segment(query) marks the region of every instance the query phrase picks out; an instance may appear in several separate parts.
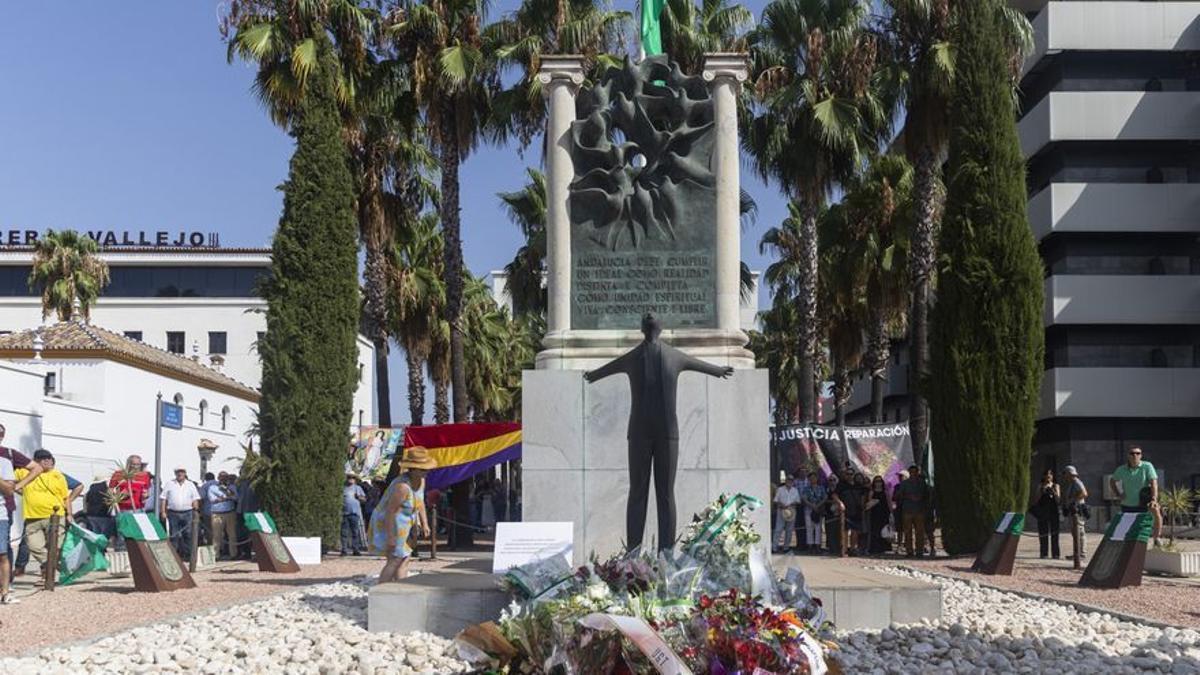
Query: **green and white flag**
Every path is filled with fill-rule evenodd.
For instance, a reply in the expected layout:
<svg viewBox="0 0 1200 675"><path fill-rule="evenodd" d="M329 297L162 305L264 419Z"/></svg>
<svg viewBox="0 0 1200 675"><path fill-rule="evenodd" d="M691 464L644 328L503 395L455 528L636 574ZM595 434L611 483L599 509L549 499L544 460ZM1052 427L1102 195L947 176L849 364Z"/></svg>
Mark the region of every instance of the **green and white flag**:
<svg viewBox="0 0 1200 675"><path fill-rule="evenodd" d="M166 533L160 521L155 517L143 512L121 512L117 518L117 528L119 533L126 538L137 541L158 541L166 538Z"/></svg>
<svg viewBox="0 0 1200 675"><path fill-rule="evenodd" d="M252 532L261 532L266 534L275 533L277 529L273 519L265 512L244 513L244 522L247 529Z"/></svg>
<svg viewBox="0 0 1200 675"><path fill-rule="evenodd" d="M664 7L664 0L641 0L640 10L639 53L639 60L652 56L663 54L660 17Z"/></svg>
<svg viewBox="0 0 1200 675"><path fill-rule="evenodd" d="M1105 538L1114 541L1136 541L1145 542L1149 541L1153 528L1153 515L1147 512L1142 513L1122 513L1112 519L1106 531Z"/></svg>
<svg viewBox="0 0 1200 675"><path fill-rule="evenodd" d="M1023 531L1025 515L1021 513L1007 512L998 520L995 532L1003 534L1010 534L1019 536Z"/></svg>
<svg viewBox="0 0 1200 675"><path fill-rule="evenodd" d="M72 522L64 538L59 559L59 583L63 585L70 584L92 571L103 571L108 569L108 563L104 553L109 541L104 535L92 532Z"/></svg>

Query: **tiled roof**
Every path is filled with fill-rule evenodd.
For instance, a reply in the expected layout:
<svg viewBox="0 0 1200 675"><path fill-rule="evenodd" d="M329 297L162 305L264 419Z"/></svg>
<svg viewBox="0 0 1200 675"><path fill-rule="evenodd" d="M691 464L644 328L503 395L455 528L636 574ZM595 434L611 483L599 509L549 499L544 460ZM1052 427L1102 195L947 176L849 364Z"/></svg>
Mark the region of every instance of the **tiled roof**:
<svg viewBox="0 0 1200 675"><path fill-rule="evenodd" d="M216 370L191 359L155 347L97 326L76 321L60 322L38 328L0 336L0 358L29 358L33 356L35 334L40 332L43 342L42 357L46 359L63 358L92 358L102 356L147 370L155 371L257 402L260 396L258 391Z"/></svg>

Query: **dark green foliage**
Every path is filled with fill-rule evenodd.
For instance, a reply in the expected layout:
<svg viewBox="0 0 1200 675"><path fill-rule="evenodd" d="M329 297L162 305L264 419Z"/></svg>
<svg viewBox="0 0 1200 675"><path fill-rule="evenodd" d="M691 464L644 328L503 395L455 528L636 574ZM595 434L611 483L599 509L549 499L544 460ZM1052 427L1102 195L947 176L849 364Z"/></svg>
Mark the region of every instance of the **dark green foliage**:
<svg viewBox="0 0 1200 675"><path fill-rule="evenodd" d="M327 546L338 540L345 451L352 414L352 397L357 378L356 332L359 314L354 193L333 85L335 66L325 42L319 65L311 74L291 132L297 143L284 188L283 214L273 241L271 278L262 291L268 303L266 336L258 343L263 367L260 424L263 453L271 464L256 490L284 534L321 537Z"/></svg>
<svg viewBox="0 0 1200 675"><path fill-rule="evenodd" d="M932 443L936 461L938 503L946 550L952 554L978 551L1001 512L1026 510L1032 439L1043 367L1043 289L1041 262L1027 221L1024 167L1017 136L1006 50L1001 37L999 0L959 0L958 7L963 25L956 86L951 101L950 155L946 170L949 199L938 246L943 260L933 317L930 390Z"/></svg>

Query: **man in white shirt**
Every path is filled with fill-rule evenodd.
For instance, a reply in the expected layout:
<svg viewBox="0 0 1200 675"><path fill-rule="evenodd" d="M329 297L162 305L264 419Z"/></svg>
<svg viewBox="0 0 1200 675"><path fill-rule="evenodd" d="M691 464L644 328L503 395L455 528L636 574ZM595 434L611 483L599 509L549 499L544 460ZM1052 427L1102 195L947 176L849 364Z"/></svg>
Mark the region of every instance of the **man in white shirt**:
<svg viewBox="0 0 1200 675"><path fill-rule="evenodd" d="M171 538L182 559L190 560L191 527L193 526L193 513L197 513L200 505L200 496L196 486L187 477L186 469L180 467L175 469L175 479L164 484L160 500L160 517L167 519Z"/></svg>
<svg viewBox="0 0 1200 675"><path fill-rule="evenodd" d="M775 529L773 535L773 544L775 552L785 551L790 548L792 536L795 530L796 506L800 501L799 492L795 486L795 480L792 476L781 486L777 489L774 500L777 515Z"/></svg>
<svg viewBox="0 0 1200 675"><path fill-rule="evenodd" d="M10 526L11 522L3 497L11 497L14 493L16 479L12 462L8 457L0 456L0 604L10 604L9 589Z"/></svg>

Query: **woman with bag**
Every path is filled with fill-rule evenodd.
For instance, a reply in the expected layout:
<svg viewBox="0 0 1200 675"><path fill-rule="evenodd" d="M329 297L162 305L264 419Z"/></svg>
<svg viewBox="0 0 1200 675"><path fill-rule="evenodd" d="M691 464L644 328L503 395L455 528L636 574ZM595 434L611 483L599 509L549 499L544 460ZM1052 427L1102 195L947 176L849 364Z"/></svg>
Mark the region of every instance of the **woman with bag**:
<svg viewBox="0 0 1200 675"><path fill-rule="evenodd" d="M1049 552L1055 560L1060 558L1059 525L1059 519L1061 499L1060 487L1054 480L1054 471L1047 469L1034 495L1035 501L1030 510L1038 522L1038 530L1040 557L1046 559Z"/></svg>
<svg viewBox="0 0 1200 675"><path fill-rule="evenodd" d="M867 552L874 555L884 553L890 550L890 543L884 536L884 528L890 529L891 513L891 501L887 494L886 485L882 476L876 475L872 480L865 499L864 510L867 520Z"/></svg>

